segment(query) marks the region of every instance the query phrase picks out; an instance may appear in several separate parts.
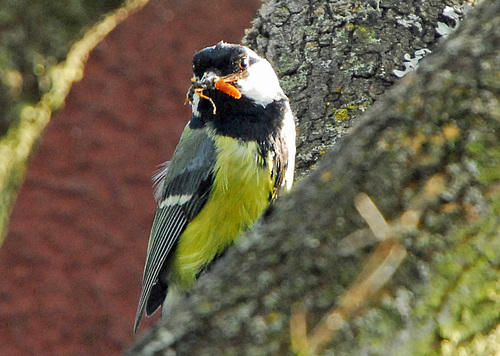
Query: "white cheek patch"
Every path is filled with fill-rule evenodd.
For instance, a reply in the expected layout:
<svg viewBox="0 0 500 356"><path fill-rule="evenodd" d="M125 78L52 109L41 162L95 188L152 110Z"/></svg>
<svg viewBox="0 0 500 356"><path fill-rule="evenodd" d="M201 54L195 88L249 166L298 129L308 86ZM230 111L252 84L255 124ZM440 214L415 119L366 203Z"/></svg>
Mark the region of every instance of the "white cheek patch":
<svg viewBox="0 0 500 356"><path fill-rule="evenodd" d="M265 107L266 106L275 100L279 98L282 91L277 77L273 69L267 60L261 59L260 61L252 65L248 69L248 75L246 78L238 80L237 85L242 94L256 103Z"/></svg>
<svg viewBox="0 0 500 356"><path fill-rule="evenodd" d="M181 195L173 195L168 197L159 204L159 208L163 208L168 206L181 205L185 204L187 202L192 198L192 194L185 194Z"/></svg>
<svg viewBox="0 0 500 356"><path fill-rule="evenodd" d="M294 119L290 107L288 107L284 118L282 130L283 130L287 148L288 148L288 168L284 180L285 189L290 190L293 183L295 165L296 143L296 129Z"/></svg>

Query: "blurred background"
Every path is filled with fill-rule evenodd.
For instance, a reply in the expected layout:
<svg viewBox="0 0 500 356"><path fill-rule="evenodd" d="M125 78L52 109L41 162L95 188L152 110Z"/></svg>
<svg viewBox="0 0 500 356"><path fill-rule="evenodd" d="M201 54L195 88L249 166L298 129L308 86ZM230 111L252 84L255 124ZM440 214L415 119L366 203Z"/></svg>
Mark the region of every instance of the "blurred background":
<svg viewBox="0 0 500 356"><path fill-rule="evenodd" d="M118 355L135 339L132 329L138 298L149 231L155 208L151 178L159 164L169 159L185 124L190 118L190 108L183 103L190 83L192 54L196 51L219 41L240 42L256 13L260 0L221 0L215 1L177 0L151 0L144 7L119 24L91 53L85 68L83 79L72 87L63 110L53 115L29 163L26 178L13 211L6 240L0 249L0 355ZM151 326L158 316L143 321L141 330Z"/></svg>

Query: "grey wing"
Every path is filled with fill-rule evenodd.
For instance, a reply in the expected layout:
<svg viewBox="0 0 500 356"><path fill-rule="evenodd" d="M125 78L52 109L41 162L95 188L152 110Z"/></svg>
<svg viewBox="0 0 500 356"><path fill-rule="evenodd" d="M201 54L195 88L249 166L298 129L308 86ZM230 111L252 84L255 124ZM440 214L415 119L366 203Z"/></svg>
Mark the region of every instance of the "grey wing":
<svg viewBox="0 0 500 356"><path fill-rule="evenodd" d="M149 241L143 277L142 288L134 329L137 330L145 308L150 315L163 302L156 299L151 307L150 295L152 290L159 281L160 274L169 254L173 251L177 241L189 222L197 215L208 199L213 183L213 171L216 159L215 143L207 133L204 128L193 130L187 126L183 133L170 164L156 177L160 177L155 195L158 202L158 206L153 223Z"/></svg>

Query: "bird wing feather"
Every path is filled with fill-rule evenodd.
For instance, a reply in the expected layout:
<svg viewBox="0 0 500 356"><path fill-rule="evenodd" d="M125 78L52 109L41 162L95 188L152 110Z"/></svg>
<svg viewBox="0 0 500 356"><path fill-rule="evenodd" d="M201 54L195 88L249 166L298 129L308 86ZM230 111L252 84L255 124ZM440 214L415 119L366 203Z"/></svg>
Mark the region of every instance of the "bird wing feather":
<svg viewBox="0 0 500 356"><path fill-rule="evenodd" d="M137 330L153 286L158 282L160 272L170 254L174 249L176 243L189 222L199 213L209 197L213 182L213 171L216 160L216 148L214 140L205 128L191 129L188 124L183 133L172 159L168 165L164 165L163 170L155 175L158 181L155 194L158 204L151 231L148 247L143 277L142 287L135 324Z"/></svg>

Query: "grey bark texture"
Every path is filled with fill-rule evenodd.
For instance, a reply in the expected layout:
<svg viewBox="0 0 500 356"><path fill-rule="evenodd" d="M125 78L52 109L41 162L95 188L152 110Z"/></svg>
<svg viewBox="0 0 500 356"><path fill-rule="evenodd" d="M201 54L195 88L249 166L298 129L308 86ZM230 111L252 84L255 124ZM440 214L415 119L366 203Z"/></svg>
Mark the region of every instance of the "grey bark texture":
<svg viewBox="0 0 500 356"><path fill-rule="evenodd" d="M298 155L297 170L301 176L317 162L318 158L345 133L368 107L398 79L392 70L405 70L404 55L415 59L415 52L434 49L441 37L437 30L439 21L444 26L454 27L459 23L442 13L445 7L461 8L461 1L374 1L362 2L350 0L328 1L287 0L265 2L243 42L266 57L273 65L277 71L284 89L289 96L299 121Z"/></svg>
<svg viewBox="0 0 500 356"><path fill-rule="evenodd" d="M172 310L170 316L142 335L125 354L130 355L452 355L491 355L499 346L500 183L500 2L487 0L471 11L455 33L437 46L436 29L446 3L429 1L364 3L341 1L330 3L289 1L265 3L246 40L275 64L299 118L300 173L314 166L321 153L335 143L308 177L300 180L290 194L279 200L270 213L203 277L183 304ZM353 204L360 192L368 194L389 223L386 240L378 242ZM385 268L397 270L380 289L365 286L363 297L347 312L345 295L353 295L353 281L366 280ZM381 98L380 94L395 81L392 69L403 69L402 57L425 47L433 51L415 72L409 73ZM313 339L318 325L326 325L328 338L318 346ZM337 305L345 318L335 325L334 320L326 318ZM392 249L404 258L401 264L389 262ZM305 334L290 329L291 317ZM339 140L354 120L356 125ZM377 99L376 103L361 117L361 113Z"/></svg>

